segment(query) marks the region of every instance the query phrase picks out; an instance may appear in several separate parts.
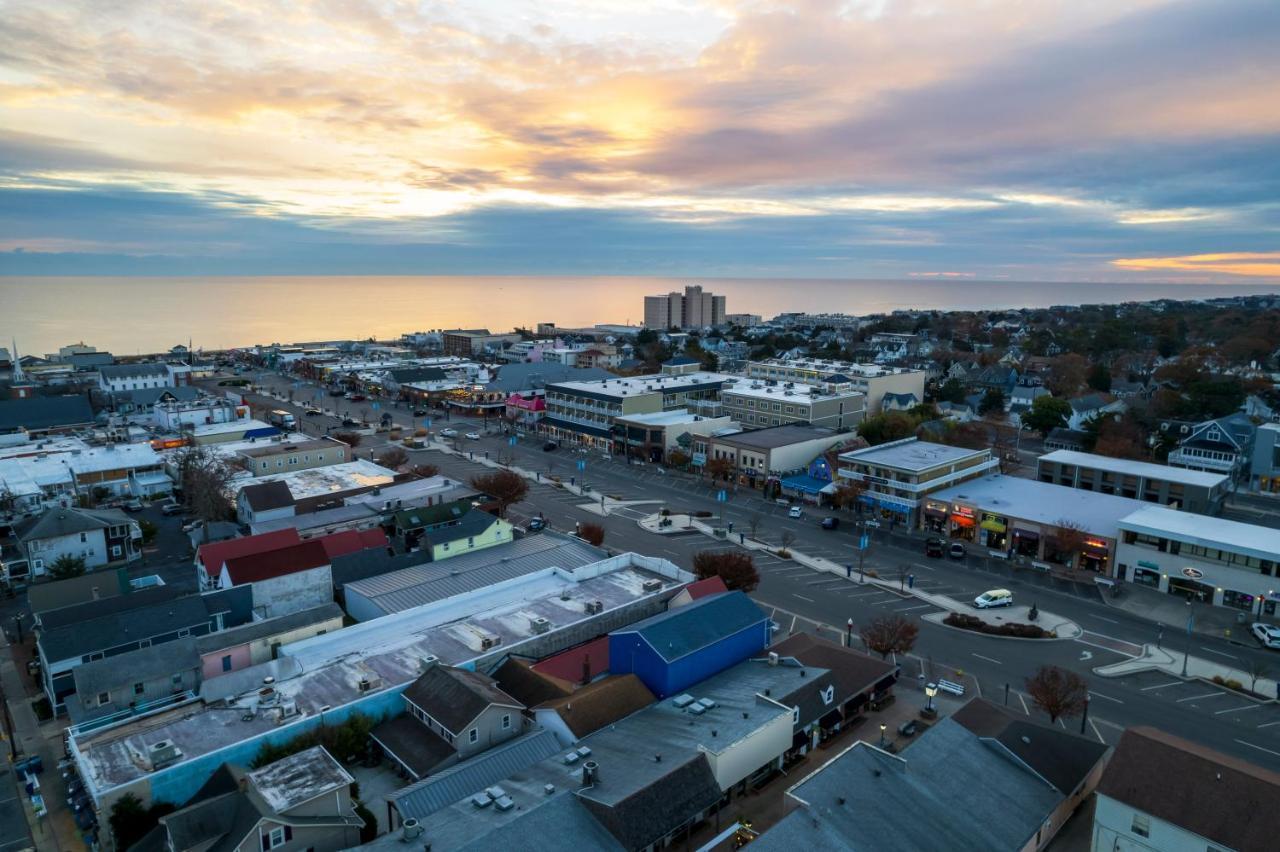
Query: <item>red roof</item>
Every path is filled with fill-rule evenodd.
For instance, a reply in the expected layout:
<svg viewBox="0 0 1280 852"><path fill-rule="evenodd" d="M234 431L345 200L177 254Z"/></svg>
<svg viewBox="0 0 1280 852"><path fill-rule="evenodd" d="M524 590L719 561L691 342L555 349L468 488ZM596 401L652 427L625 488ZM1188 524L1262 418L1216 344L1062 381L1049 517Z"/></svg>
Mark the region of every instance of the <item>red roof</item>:
<svg viewBox="0 0 1280 852"><path fill-rule="evenodd" d="M371 548L385 547L389 544L385 533L380 527L367 530L350 530L330 534L314 539L322 543L330 559Z"/></svg>
<svg viewBox="0 0 1280 852"><path fill-rule="evenodd" d="M588 665L591 680L609 670L609 638L605 636L575 647L532 664L531 668L536 672L573 683L581 683L583 679L584 660Z"/></svg>
<svg viewBox="0 0 1280 852"><path fill-rule="evenodd" d="M197 560L211 578L216 578L223 564L230 559L279 549L300 543L300 538L295 528L289 528L270 532L201 545L198 550Z"/></svg>
<svg viewBox="0 0 1280 852"><path fill-rule="evenodd" d="M330 560L323 544L316 540L302 542L289 547L233 558L225 562L225 568L234 586L271 579L329 564Z"/></svg>
<svg viewBox="0 0 1280 852"><path fill-rule="evenodd" d="M690 584L685 589L689 594L692 600L697 600L704 597L728 591L727 587L721 577L717 576L713 576Z"/></svg>

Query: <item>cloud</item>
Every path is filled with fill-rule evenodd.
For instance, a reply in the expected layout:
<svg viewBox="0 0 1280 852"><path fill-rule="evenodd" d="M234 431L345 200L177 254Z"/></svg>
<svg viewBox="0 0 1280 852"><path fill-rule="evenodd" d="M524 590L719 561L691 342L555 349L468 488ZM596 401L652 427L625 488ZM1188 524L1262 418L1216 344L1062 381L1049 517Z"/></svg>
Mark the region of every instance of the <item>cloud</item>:
<svg viewBox="0 0 1280 852"><path fill-rule="evenodd" d="M1172 257L1124 258L1113 260L1112 264L1121 269L1142 271L1165 270L1185 271L1199 273L1216 273L1234 276L1280 278L1280 251L1268 252L1241 252L1192 255Z"/></svg>

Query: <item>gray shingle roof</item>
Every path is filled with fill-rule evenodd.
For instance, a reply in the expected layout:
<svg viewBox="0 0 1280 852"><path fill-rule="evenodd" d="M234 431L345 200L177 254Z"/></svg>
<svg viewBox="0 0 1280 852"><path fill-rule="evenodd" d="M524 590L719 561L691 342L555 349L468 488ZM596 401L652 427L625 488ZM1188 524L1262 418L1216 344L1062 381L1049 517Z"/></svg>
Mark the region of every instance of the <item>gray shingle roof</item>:
<svg viewBox="0 0 1280 852"><path fill-rule="evenodd" d="M326 604L279 617L249 623L242 626L220 631L202 636L197 639L197 648L200 653L208 653L242 643L319 623L330 619L343 617L344 613L339 605L331 602Z"/></svg>
<svg viewBox="0 0 1280 852"><path fill-rule="evenodd" d="M478 673L443 665L434 665L404 690L404 698L420 708L457 736L488 707L495 704L524 709L521 703L501 690L492 679Z"/></svg>
<svg viewBox="0 0 1280 852"><path fill-rule="evenodd" d="M91 695L158 678L200 667L200 658L196 649L196 639L191 636L181 639L82 664L73 670L76 692L82 695Z"/></svg>
<svg viewBox="0 0 1280 852"><path fill-rule="evenodd" d="M139 363L133 364L104 365L99 368L100 375L107 379L123 379L135 377L143 378L168 377L168 369L166 365L161 363Z"/></svg>
<svg viewBox="0 0 1280 852"><path fill-rule="evenodd" d="M104 529L113 526L123 525L131 523L129 517L120 510L92 510L75 508L51 508L19 529L19 539L24 542L51 538Z"/></svg>
<svg viewBox="0 0 1280 852"><path fill-rule="evenodd" d="M498 519L489 513L477 509L473 509L464 515L458 523L441 526L426 532L423 536L433 545L441 545L480 535L497 523Z"/></svg>
<svg viewBox="0 0 1280 852"><path fill-rule="evenodd" d="M666 660L670 662L709 645L725 637L767 620L765 613L743 592L727 592L703 598L685 606L655 616L614 632L615 635L636 632Z"/></svg>
<svg viewBox="0 0 1280 852"><path fill-rule="evenodd" d="M258 512L287 507L294 504L294 500L286 482L276 480L248 485L241 490L251 510Z"/></svg>
<svg viewBox="0 0 1280 852"><path fill-rule="evenodd" d="M456 755L456 749L449 743L421 722L407 715L401 715L380 723L371 732L371 736L398 761L406 766L415 778L422 778L429 774L433 769Z"/></svg>
<svg viewBox="0 0 1280 852"><path fill-rule="evenodd" d="M85 425L94 423L95 417L87 396L65 396L49 397L37 396L24 399L0 400L0 431L11 431L17 429L44 429Z"/></svg>
<svg viewBox="0 0 1280 852"><path fill-rule="evenodd" d="M49 661L70 659L142 639L174 632L184 628L194 628L208 624L209 616L204 603L197 594L123 611L110 613L99 617L42 631L39 643Z"/></svg>
<svg viewBox="0 0 1280 852"><path fill-rule="evenodd" d="M544 387L549 383L568 381L588 381L598 379L616 378L616 375L598 367L584 368L552 363L512 363L501 367L496 378L485 386L486 390L510 393Z"/></svg>

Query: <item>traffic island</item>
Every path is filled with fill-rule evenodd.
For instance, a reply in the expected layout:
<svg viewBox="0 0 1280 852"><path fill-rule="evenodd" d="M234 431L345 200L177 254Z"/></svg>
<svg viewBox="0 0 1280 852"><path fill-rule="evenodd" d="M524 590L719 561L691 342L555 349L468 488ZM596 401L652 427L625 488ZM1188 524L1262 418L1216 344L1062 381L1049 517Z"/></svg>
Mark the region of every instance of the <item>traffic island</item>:
<svg viewBox="0 0 1280 852"><path fill-rule="evenodd" d="M1034 640L1073 639L1078 637L1084 632L1080 626L1064 617L1038 609L1033 619L1030 607L1011 607L998 610L978 609L941 596L928 596L931 602L950 611L925 615L924 619L949 628L968 631L999 638Z"/></svg>

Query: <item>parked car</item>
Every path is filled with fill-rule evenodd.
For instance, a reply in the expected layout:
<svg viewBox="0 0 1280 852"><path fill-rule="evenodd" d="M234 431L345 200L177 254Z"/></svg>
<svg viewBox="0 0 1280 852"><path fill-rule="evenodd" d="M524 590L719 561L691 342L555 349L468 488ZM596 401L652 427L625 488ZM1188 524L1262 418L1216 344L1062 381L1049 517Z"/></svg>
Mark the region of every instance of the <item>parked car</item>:
<svg viewBox="0 0 1280 852"><path fill-rule="evenodd" d="M1263 623L1253 623L1250 628L1252 633L1255 638L1263 647L1280 650L1280 627Z"/></svg>
<svg viewBox="0 0 1280 852"><path fill-rule="evenodd" d="M803 517L803 511L801 506L792 506L788 512L789 518L795 519L799 519Z"/></svg>
<svg viewBox="0 0 1280 852"><path fill-rule="evenodd" d="M144 505L141 500L135 498L135 499L126 500L122 505L124 511L132 513L142 511L144 507Z"/></svg>
<svg viewBox="0 0 1280 852"><path fill-rule="evenodd" d="M457 430L450 428L446 428L439 431L440 436L446 438L452 438L457 436L458 434Z"/></svg>
<svg viewBox="0 0 1280 852"><path fill-rule="evenodd" d="M424 408L415 408L412 412L412 416L417 417L424 417L428 416L428 410Z"/></svg>
<svg viewBox="0 0 1280 852"><path fill-rule="evenodd" d="M464 436L469 440L480 440L481 436L480 433L472 431L473 432L467 432Z"/></svg>
<svg viewBox="0 0 1280 852"><path fill-rule="evenodd" d="M345 396L346 392L339 388L333 388L328 391L330 397L341 397Z"/></svg>
<svg viewBox="0 0 1280 852"><path fill-rule="evenodd" d="M305 415L309 417L321 416L323 413L320 409L314 408L310 408L305 411Z"/></svg>
<svg viewBox="0 0 1280 852"><path fill-rule="evenodd" d="M974 599L974 607L981 609L1004 606L1011 606L1013 603L1013 595L1009 590L1003 589L994 589L983 593Z"/></svg>
<svg viewBox="0 0 1280 852"><path fill-rule="evenodd" d="M826 517L821 522L822 529L827 530L835 530L839 528L840 524L840 519L836 517Z"/></svg>
<svg viewBox="0 0 1280 852"><path fill-rule="evenodd" d="M939 538L928 538L925 542L925 553L927 557L936 558L941 558L944 554L946 550L946 544L944 540Z"/></svg>
<svg viewBox="0 0 1280 852"><path fill-rule="evenodd" d="M949 556L953 559L964 559L967 555L967 551L963 544L954 541L949 548Z"/></svg>
<svg viewBox="0 0 1280 852"><path fill-rule="evenodd" d="M536 517L530 520L526 528L529 533L542 531L547 525L545 519Z"/></svg>
<svg viewBox="0 0 1280 852"><path fill-rule="evenodd" d="M341 426L349 428L357 428L361 426L360 422L350 418L343 418Z"/></svg>
<svg viewBox="0 0 1280 852"><path fill-rule="evenodd" d="M542 448L544 452L548 452L553 451L558 449L559 445L556 441L548 441L543 444Z"/></svg>
<svg viewBox="0 0 1280 852"><path fill-rule="evenodd" d="M200 528L204 522L199 519L193 519L183 523L182 530L185 533L189 533Z"/></svg>
<svg viewBox="0 0 1280 852"><path fill-rule="evenodd" d="M863 521L863 526L870 528L875 528L877 529L881 527L881 524L879 520L875 518L868 518Z"/></svg>
<svg viewBox="0 0 1280 852"><path fill-rule="evenodd" d="M183 506L179 503L175 501L169 501L162 504L161 509L162 514L166 516L171 516L181 514L183 511Z"/></svg>

